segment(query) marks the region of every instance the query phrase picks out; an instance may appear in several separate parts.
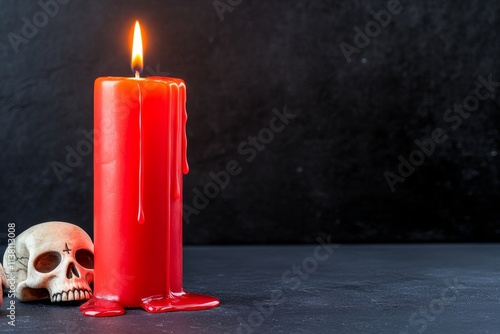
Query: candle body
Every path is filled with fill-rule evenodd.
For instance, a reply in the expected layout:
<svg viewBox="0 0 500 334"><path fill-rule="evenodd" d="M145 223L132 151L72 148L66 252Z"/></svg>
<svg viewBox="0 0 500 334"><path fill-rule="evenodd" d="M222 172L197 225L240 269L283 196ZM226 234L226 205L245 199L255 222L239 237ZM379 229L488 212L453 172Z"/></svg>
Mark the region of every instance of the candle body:
<svg viewBox="0 0 500 334"><path fill-rule="evenodd" d="M125 307L142 307L151 312L158 312L188 309L200 309L218 306L218 300L212 297L183 292L182 281L182 175L188 172L186 156L186 87L181 79L154 77L143 79L107 77L97 79L95 83L94 122L95 126L94 141L94 229L95 269L94 294L91 300L80 308L85 315L104 316L123 314Z"/></svg>

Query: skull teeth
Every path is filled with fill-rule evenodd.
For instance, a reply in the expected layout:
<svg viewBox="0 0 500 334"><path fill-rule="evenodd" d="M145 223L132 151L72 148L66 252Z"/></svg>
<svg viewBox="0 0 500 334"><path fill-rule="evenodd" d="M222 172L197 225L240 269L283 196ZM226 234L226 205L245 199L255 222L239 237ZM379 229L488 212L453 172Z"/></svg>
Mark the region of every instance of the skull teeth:
<svg viewBox="0 0 500 334"><path fill-rule="evenodd" d="M92 296L92 292L89 290L79 289L75 288L73 289L56 293L51 296L51 302L71 301L76 300L84 300L88 299Z"/></svg>

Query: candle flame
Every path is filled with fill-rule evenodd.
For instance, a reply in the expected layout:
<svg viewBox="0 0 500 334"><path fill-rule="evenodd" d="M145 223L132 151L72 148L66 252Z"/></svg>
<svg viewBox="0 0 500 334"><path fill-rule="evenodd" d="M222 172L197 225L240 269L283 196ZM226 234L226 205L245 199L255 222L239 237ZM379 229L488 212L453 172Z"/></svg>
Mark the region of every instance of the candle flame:
<svg viewBox="0 0 500 334"><path fill-rule="evenodd" d="M132 49L131 68L137 78L143 69L143 51L141 31L140 26L138 21L136 21L134 31L133 44Z"/></svg>

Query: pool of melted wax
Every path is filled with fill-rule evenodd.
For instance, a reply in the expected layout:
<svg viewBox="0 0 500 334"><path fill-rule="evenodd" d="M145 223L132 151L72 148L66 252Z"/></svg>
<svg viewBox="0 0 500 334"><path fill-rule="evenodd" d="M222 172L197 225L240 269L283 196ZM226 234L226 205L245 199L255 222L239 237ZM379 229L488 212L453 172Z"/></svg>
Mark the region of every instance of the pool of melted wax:
<svg viewBox="0 0 500 334"><path fill-rule="evenodd" d="M211 296L186 292L178 294L171 294L167 299L163 296L153 296L143 299L141 306L143 309L150 313L158 313L178 311L190 311L207 309L219 306L220 302L217 298ZM80 311L87 316L102 317L106 317L123 315L125 312L125 307L121 305L118 301L112 301L96 297L92 297L89 301L80 307Z"/></svg>

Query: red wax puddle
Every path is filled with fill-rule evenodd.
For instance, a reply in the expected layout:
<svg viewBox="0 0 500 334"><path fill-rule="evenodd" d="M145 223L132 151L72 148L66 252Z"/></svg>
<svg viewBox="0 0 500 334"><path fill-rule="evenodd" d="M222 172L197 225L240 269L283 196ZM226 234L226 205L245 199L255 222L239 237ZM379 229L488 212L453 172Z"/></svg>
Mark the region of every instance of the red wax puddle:
<svg viewBox="0 0 500 334"><path fill-rule="evenodd" d="M218 299L210 296L199 294L195 294L187 292L184 292L180 294L173 294L167 298L160 296L155 296L143 299L141 306L142 308L151 313L167 312L172 311L202 310L218 306L220 303Z"/></svg>
<svg viewBox="0 0 500 334"><path fill-rule="evenodd" d="M149 312L162 312L184 310L198 310L219 306L219 301L213 297L184 292L182 282L182 204L183 174L188 172L186 153L186 87L181 79L154 77L143 79L108 77L97 79L95 83L94 118L96 136L94 142L94 291L93 298L80 307L83 314L89 316L114 316L123 314L125 308L143 308Z"/></svg>
<svg viewBox="0 0 500 334"><path fill-rule="evenodd" d="M84 315L89 316L103 317L116 316L121 315L125 313L124 309L119 303L111 301L93 297L91 299L81 306L80 305L80 310Z"/></svg>
<svg viewBox="0 0 500 334"><path fill-rule="evenodd" d="M142 299L141 307L149 313L158 313L180 311L191 311L208 309L218 306L220 303L218 299L210 296L199 294L195 294L187 292L182 292L184 293L174 295L174 294L167 297L159 296L154 296ZM120 303L99 298L93 297L91 299L80 307L81 313L87 316L104 317L116 316L124 314L125 310Z"/></svg>

